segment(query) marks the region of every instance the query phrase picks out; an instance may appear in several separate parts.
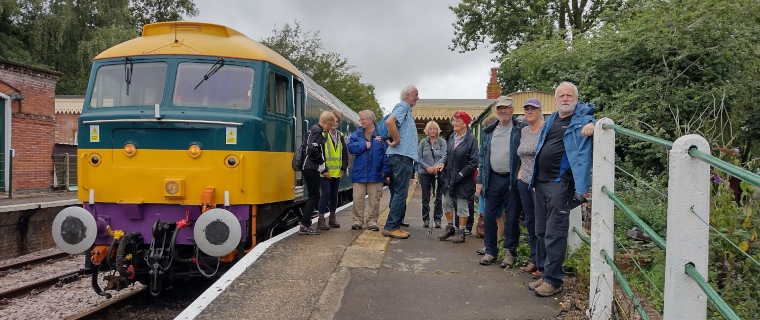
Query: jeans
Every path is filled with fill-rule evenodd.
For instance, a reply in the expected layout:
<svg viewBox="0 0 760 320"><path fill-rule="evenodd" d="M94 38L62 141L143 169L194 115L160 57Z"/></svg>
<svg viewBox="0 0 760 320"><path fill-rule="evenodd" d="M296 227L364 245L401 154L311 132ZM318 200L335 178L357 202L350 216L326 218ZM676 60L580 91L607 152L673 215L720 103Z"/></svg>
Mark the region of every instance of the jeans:
<svg viewBox="0 0 760 320"><path fill-rule="evenodd" d="M498 253L497 246L497 228L496 219L501 217L501 209L505 208L506 220L505 218L504 246L513 256L517 256L516 250L519 243L519 220L520 198L517 188L510 188L510 179L509 175L501 176L492 172L489 178L489 183L484 198L485 202L484 223L484 244L486 248L486 253L496 257Z"/></svg>
<svg viewBox="0 0 760 320"><path fill-rule="evenodd" d="M389 156L389 163L392 170L391 187L393 190L392 200L390 204L389 212L384 229L392 231L399 229L401 223L405 215L409 183L413 173L413 160L405 156L394 154Z"/></svg>
<svg viewBox="0 0 760 320"><path fill-rule="evenodd" d="M421 173L419 174L422 194L422 217L423 221L429 221L431 189L435 193L434 212L433 216L435 221L441 221L443 213L442 204L443 181L440 176L436 179L436 175Z"/></svg>
<svg viewBox="0 0 760 320"><path fill-rule="evenodd" d="M564 272L563 267L566 251L569 223L569 214L574 193L573 182L561 181L559 182L536 182L535 197L535 225L537 241L537 266L543 273L543 280L555 287L563 285Z"/></svg>
<svg viewBox="0 0 760 320"><path fill-rule="evenodd" d="M535 194L529 187L528 183L518 180L517 185L521 201L524 217L524 221L529 237L529 244L531 255L530 263L536 264L536 257L537 253L536 249L537 243L537 239L535 231L535 215L534 210L535 198Z"/></svg>
<svg viewBox="0 0 760 320"><path fill-rule="evenodd" d="M330 213L335 213L337 207L338 199L338 193L340 178L329 178L320 177L320 187L321 195L318 206L320 216L324 215L329 204L329 209Z"/></svg>
<svg viewBox="0 0 760 320"><path fill-rule="evenodd" d="M304 183L305 181L308 198L304 206L301 222L302 226L311 227L311 221L314 209L318 204L320 197L320 173L315 169L307 169L302 172Z"/></svg>

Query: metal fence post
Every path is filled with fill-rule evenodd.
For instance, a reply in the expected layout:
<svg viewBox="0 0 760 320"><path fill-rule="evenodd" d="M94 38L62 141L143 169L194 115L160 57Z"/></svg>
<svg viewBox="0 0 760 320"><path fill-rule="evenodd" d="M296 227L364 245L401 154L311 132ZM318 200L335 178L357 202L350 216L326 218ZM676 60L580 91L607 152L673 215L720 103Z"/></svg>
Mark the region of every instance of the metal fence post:
<svg viewBox="0 0 760 320"><path fill-rule="evenodd" d="M696 269L704 278L708 280L708 253L709 227L704 221L709 222L710 186L710 165L689 155L688 150L695 147L704 152L710 154L709 144L703 137L691 134L677 139L669 153L669 168L666 253L664 306L663 319L706 319L707 297L696 282L685 273L685 266L689 263L693 263Z"/></svg>
<svg viewBox="0 0 760 320"><path fill-rule="evenodd" d="M69 191L70 183L70 178L69 180L70 174L70 168L69 155L68 153L64 153L64 175L65 185L66 191Z"/></svg>
<svg viewBox="0 0 760 320"><path fill-rule="evenodd" d="M9 165L8 182L8 198L12 199L13 183L12 184L13 178L12 180L13 174L13 159L15 156L15 151L14 149L10 149Z"/></svg>
<svg viewBox="0 0 760 320"><path fill-rule="evenodd" d="M615 124L610 118L604 118L597 121L595 126L593 152L592 195L593 203L592 202L590 265L589 311L593 320L607 320L612 318L612 311L614 280L614 275L612 269L601 254L602 249L613 257L615 252L614 237L614 202L602 190L603 186L614 192L615 166L615 155L614 151L615 143L615 131L611 129L603 129L604 124Z"/></svg>

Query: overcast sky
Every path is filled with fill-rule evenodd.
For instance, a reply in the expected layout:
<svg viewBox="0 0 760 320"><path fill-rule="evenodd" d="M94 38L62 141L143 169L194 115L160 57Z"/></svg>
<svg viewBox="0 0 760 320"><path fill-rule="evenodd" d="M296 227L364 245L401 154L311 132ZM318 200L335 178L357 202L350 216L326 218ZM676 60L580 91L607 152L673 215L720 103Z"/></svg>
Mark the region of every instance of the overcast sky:
<svg viewBox="0 0 760 320"><path fill-rule="evenodd" d="M273 28L281 29L284 24L298 21L303 31L318 31L326 50L338 53L363 74L362 82L374 85L377 99L383 109L389 112L399 100L400 89L409 84L418 86L421 99L486 99L486 87L490 77L490 68L498 65L491 61L492 55L487 48L462 54L448 50L453 34L454 14L448 9L448 5L459 3L453 0L248 0L195 0L200 15L186 20L221 24L239 31L257 41L272 35Z"/></svg>

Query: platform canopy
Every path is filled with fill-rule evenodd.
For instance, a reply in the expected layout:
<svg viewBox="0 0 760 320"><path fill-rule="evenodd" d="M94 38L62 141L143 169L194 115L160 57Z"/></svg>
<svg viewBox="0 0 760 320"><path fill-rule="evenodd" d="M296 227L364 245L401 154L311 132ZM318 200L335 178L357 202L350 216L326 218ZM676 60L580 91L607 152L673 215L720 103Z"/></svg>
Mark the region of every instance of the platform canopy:
<svg viewBox="0 0 760 320"><path fill-rule="evenodd" d="M417 101L416 106L412 108L412 114L414 118L418 134L422 135L426 124L430 121L434 121L438 123L443 132L445 138L453 129L450 121L454 113L458 110L462 110L468 113L474 122L483 111L496 101L495 99L421 99Z"/></svg>

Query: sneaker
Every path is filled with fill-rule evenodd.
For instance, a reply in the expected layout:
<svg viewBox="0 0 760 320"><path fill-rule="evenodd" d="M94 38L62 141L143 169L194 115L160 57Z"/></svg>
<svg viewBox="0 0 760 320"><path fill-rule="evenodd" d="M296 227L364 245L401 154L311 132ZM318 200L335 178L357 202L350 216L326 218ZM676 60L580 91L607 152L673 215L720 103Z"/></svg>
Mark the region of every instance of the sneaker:
<svg viewBox="0 0 760 320"><path fill-rule="evenodd" d="M425 220L424 222L423 220L423 228L429 228L430 224L429 221Z"/></svg>
<svg viewBox="0 0 760 320"><path fill-rule="evenodd" d="M500 264L500 267L503 268L508 268L506 267L512 268L514 264L514 256L512 256L511 252L507 250L505 250L505 255L503 260Z"/></svg>
<svg viewBox="0 0 760 320"><path fill-rule="evenodd" d="M438 240L443 241L447 240L450 237L455 235L455 229L453 225L447 225L444 230L443 234L441 234L438 238Z"/></svg>
<svg viewBox="0 0 760 320"><path fill-rule="evenodd" d="M362 229L362 225L358 224L353 224L351 227L352 230L360 230Z"/></svg>
<svg viewBox="0 0 760 320"><path fill-rule="evenodd" d="M530 263L527 265L519 268L521 272L531 273L537 271L537 267L535 264L531 263Z"/></svg>
<svg viewBox="0 0 760 320"><path fill-rule="evenodd" d="M393 231L384 229L382 232L383 237L384 236L389 237L397 239L405 239L409 237L409 235L401 232L400 229L392 230Z"/></svg>
<svg viewBox="0 0 760 320"><path fill-rule="evenodd" d="M408 227L411 226L407 223L403 221L399 223L401 224L400 225L404 227Z"/></svg>
<svg viewBox="0 0 760 320"><path fill-rule="evenodd" d="M466 238L465 229L460 228L460 229L456 231L456 233L452 242L455 243L464 243Z"/></svg>
<svg viewBox="0 0 760 320"><path fill-rule="evenodd" d="M434 225L435 223L435 226L433 227L437 228L441 228L441 221L435 221Z"/></svg>
<svg viewBox="0 0 760 320"><path fill-rule="evenodd" d="M477 248L476 253L479 255L483 255L487 254L485 252L486 248L484 247L482 247L478 249Z"/></svg>
<svg viewBox="0 0 760 320"><path fill-rule="evenodd" d="M372 225L370 226L366 229L373 231L379 231L379 227L376 225Z"/></svg>
<svg viewBox="0 0 760 320"><path fill-rule="evenodd" d="M485 256L478 262L482 265L489 265L496 261L496 259L497 258L489 254L485 254Z"/></svg>
<svg viewBox="0 0 760 320"><path fill-rule="evenodd" d="M533 281L528 284L528 289L533 290L534 290L539 287L543 284L543 279L539 278L538 280Z"/></svg>
<svg viewBox="0 0 760 320"><path fill-rule="evenodd" d="M299 234L302 235L319 235L320 233L320 231L311 227L308 227L301 225L299 230Z"/></svg>
<svg viewBox="0 0 760 320"><path fill-rule="evenodd" d="M540 286L534 289L535 293L537 296L548 297L558 293L562 292L562 285L558 286L560 287L555 287L550 284L546 282L543 282Z"/></svg>
<svg viewBox="0 0 760 320"><path fill-rule="evenodd" d="M465 229L464 231L464 235L471 235L471 230Z"/></svg>

